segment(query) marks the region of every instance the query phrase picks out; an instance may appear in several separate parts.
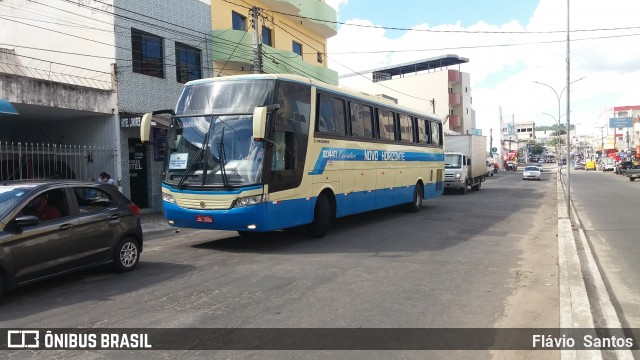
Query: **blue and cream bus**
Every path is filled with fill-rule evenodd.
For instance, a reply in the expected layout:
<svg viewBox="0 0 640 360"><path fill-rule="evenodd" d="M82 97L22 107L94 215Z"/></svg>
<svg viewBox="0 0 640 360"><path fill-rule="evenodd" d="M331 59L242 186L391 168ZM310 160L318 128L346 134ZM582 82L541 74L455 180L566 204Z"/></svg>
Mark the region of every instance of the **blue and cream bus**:
<svg viewBox="0 0 640 360"><path fill-rule="evenodd" d="M423 200L442 195L444 163L442 124L438 118L399 106L384 98L364 94L293 75L256 74L224 77L191 81L185 85L170 122L165 158L162 192L164 214L171 225L188 228L234 230L243 235L306 225L310 236L323 237L334 218L402 204L415 213L420 210ZM148 141L152 112L143 117L140 137Z"/></svg>

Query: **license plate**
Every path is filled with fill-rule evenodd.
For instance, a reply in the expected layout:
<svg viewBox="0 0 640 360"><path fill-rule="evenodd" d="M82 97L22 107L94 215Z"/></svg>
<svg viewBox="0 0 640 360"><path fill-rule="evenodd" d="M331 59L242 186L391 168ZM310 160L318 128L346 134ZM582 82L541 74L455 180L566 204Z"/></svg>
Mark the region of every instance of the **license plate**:
<svg viewBox="0 0 640 360"><path fill-rule="evenodd" d="M213 217L211 216L196 215L195 220L196 218L196 222L203 223L213 223Z"/></svg>

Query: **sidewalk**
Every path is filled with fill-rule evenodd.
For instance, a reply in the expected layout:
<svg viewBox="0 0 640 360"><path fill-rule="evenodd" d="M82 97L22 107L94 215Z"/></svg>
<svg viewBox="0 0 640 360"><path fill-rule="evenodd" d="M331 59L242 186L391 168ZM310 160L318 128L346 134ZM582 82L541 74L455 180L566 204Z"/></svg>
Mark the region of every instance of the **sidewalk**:
<svg viewBox="0 0 640 360"><path fill-rule="evenodd" d="M171 228L171 227L167 222L162 212L150 212L146 213L140 214L140 220L143 233L165 230Z"/></svg>

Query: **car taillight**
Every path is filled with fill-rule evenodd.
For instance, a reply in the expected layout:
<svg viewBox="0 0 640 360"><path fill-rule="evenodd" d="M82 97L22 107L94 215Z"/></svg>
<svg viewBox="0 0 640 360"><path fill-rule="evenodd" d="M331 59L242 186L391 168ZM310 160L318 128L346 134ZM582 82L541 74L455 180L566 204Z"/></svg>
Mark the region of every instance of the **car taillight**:
<svg viewBox="0 0 640 360"><path fill-rule="evenodd" d="M136 215L138 218L140 215L140 210L138 206L134 204L130 204L129 207L130 211Z"/></svg>

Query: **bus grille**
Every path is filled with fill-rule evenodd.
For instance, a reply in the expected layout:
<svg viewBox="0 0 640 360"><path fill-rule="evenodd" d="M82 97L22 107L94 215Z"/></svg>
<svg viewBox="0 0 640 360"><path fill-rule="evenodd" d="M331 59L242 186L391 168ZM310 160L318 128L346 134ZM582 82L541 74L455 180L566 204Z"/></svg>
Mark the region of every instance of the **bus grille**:
<svg viewBox="0 0 640 360"><path fill-rule="evenodd" d="M208 210L223 209L227 209L231 208L233 200L218 200L206 199L202 200L194 199L186 199L176 199L177 205L183 208L194 209L204 209Z"/></svg>

